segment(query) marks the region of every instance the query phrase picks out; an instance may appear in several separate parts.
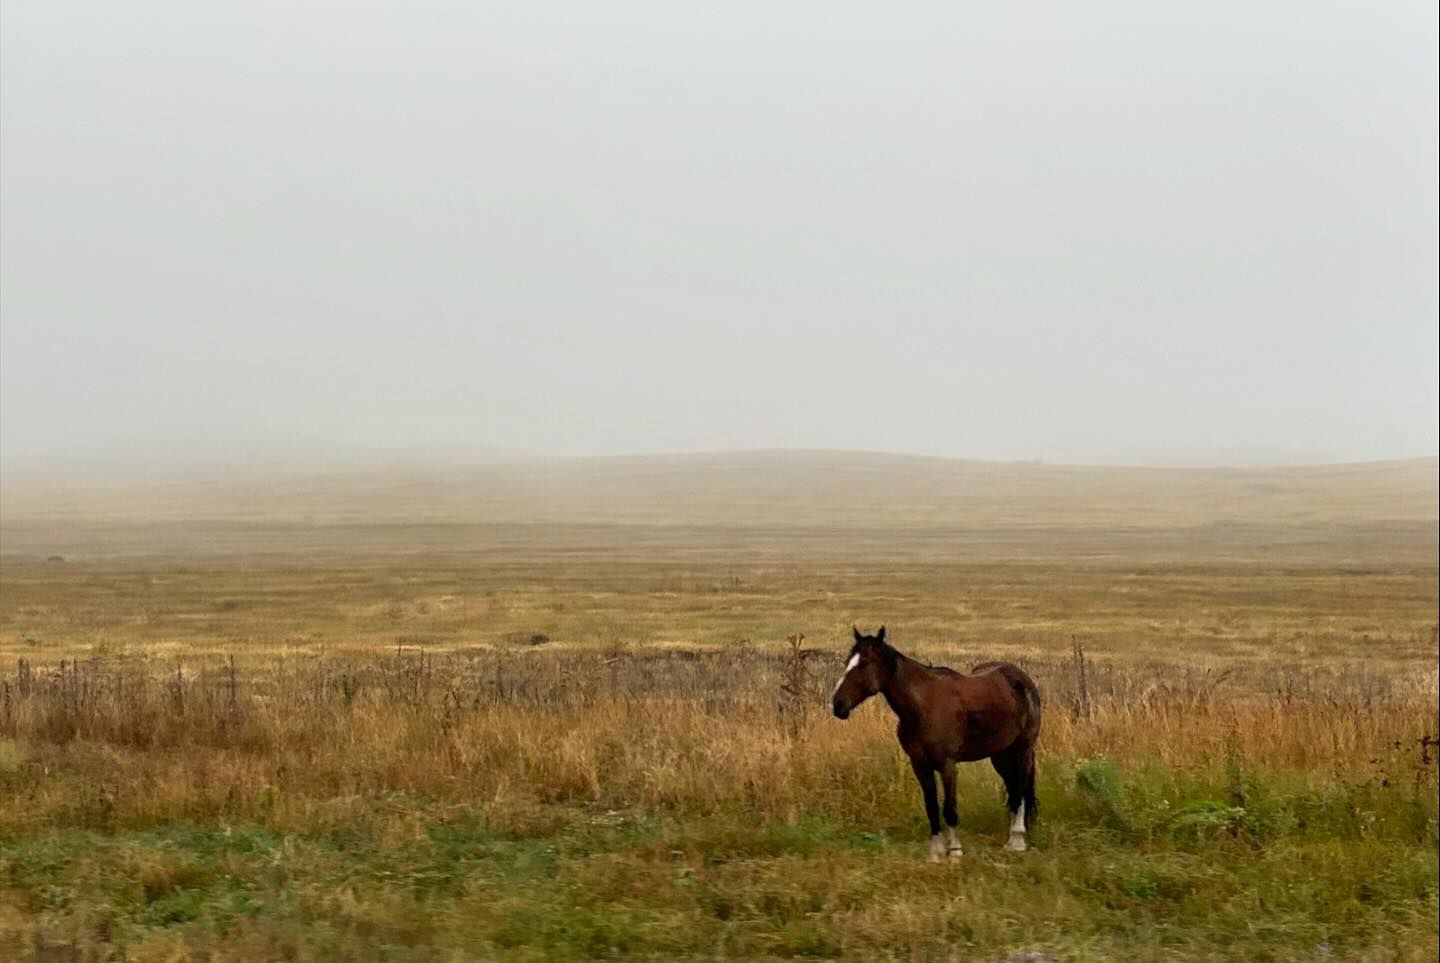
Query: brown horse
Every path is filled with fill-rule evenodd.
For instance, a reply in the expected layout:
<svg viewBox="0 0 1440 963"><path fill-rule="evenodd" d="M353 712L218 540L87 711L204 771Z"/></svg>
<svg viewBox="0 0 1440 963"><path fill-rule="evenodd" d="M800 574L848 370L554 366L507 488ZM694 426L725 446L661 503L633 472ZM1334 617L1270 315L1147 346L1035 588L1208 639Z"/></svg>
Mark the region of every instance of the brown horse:
<svg viewBox="0 0 1440 963"><path fill-rule="evenodd" d="M930 861L961 858L962 851L955 832L958 819L955 798L956 763L989 759L1005 784L1011 821L1007 849L1025 851L1026 833L1036 814L1034 749L1042 721L1039 689L1023 670L1007 662L981 662L967 676L943 667L929 667L905 656L887 643L882 625L875 636L865 636L853 627L854 642L845 671L833 691L833 712L843 720L861 703L879 691L899 718L897 737L911 764L922 790L931 832ZM942 843L935 779L938 770L944 789L944 813L948 838Z"/></svg>

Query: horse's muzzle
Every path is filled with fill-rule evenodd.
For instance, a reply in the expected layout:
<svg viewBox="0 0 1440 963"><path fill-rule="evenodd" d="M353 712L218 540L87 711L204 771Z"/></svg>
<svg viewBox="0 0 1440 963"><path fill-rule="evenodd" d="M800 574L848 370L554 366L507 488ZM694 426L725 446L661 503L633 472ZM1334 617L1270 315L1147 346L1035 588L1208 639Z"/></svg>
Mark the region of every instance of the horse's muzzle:
<svg viewBox="0 0 1440 963"><path fill-rule="evenodd" d="M850 713L850 706L838 698L833 701L832 706L833 713L835 717L842 720L847 719Z"/></svg>

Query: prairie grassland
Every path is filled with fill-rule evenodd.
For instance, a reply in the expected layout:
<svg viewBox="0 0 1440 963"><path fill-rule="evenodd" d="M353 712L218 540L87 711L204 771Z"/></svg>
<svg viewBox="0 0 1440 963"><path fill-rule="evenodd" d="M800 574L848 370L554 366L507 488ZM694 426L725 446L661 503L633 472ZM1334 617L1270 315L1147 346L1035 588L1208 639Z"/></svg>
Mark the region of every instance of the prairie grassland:
<svg viewBox="0 0 1440 963"><path fill-rule="evenodd" d="M1165 518L1106 536L1109 507L1054 528L1010 519L988 531L787 527L774 517L712 526L573 520L534 525L305 522L292 517L161 521L11 511L0 535L0 957L67 960L992 959L1029 946L1068 960L1432 960L1437 949L1436 592L1433 509L1364 475L1361 512L1349 494L1282 498L1297 514L1281 521ZM1006 822L998 781L987 765L962 766L960 816L967 857L959 867L924 864L924 812L880 701L841 724L824 710L852 621L887 624L902 650L947 665L1011 657L1038 679L1047 702L1038 787L1042 810L1028 854L1002 851Z"/></svg>

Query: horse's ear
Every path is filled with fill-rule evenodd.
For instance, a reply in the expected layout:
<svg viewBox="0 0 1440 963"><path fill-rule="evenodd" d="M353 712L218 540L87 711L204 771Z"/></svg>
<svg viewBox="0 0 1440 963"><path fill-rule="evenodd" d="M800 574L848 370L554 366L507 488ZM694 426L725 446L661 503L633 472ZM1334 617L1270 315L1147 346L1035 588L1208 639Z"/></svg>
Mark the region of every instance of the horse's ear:
<svg viewBox="0 0 1440 963"><path fill-rule="evenodd" d="M854 638L857 643L861 641L863 637L861 633L859 632L858 627L852 624L852 631Z"/></svg>
<svg viewBox="0 0 1440 963"><path fill-rule="evenodd" d="M877 640L883 643L885 640L886 632L885 628L882 624L878 630L876 636Z"/></svg>

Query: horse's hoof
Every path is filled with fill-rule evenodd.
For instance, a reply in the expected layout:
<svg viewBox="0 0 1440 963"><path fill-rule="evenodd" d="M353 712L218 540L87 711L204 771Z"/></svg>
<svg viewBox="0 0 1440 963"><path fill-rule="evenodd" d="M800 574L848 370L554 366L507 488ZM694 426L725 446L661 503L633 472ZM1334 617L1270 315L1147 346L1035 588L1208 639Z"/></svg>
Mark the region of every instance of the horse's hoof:
<svg viewBox="0 0 1440 963"><path fill-rule="evenodd" d="M957 847L949 850L948 853L948 859L952 862L960 862L963 858L963 850Z"/></svg>
<svg viewBox="0 0 1440 963"><path fill-rule="evenodd" d="M1009 838L1005 847L1008 850L1014 852L1023 852L1027 850L1027 843L1024 835L1014 835Z"/></svg>
<svg viewBox="0 0 1440 963"><path fill-rule="evenodd" d="M939 864L943 862L942 856L938 853L933 852L928 856L928 861L933 864Z"/></svg>

